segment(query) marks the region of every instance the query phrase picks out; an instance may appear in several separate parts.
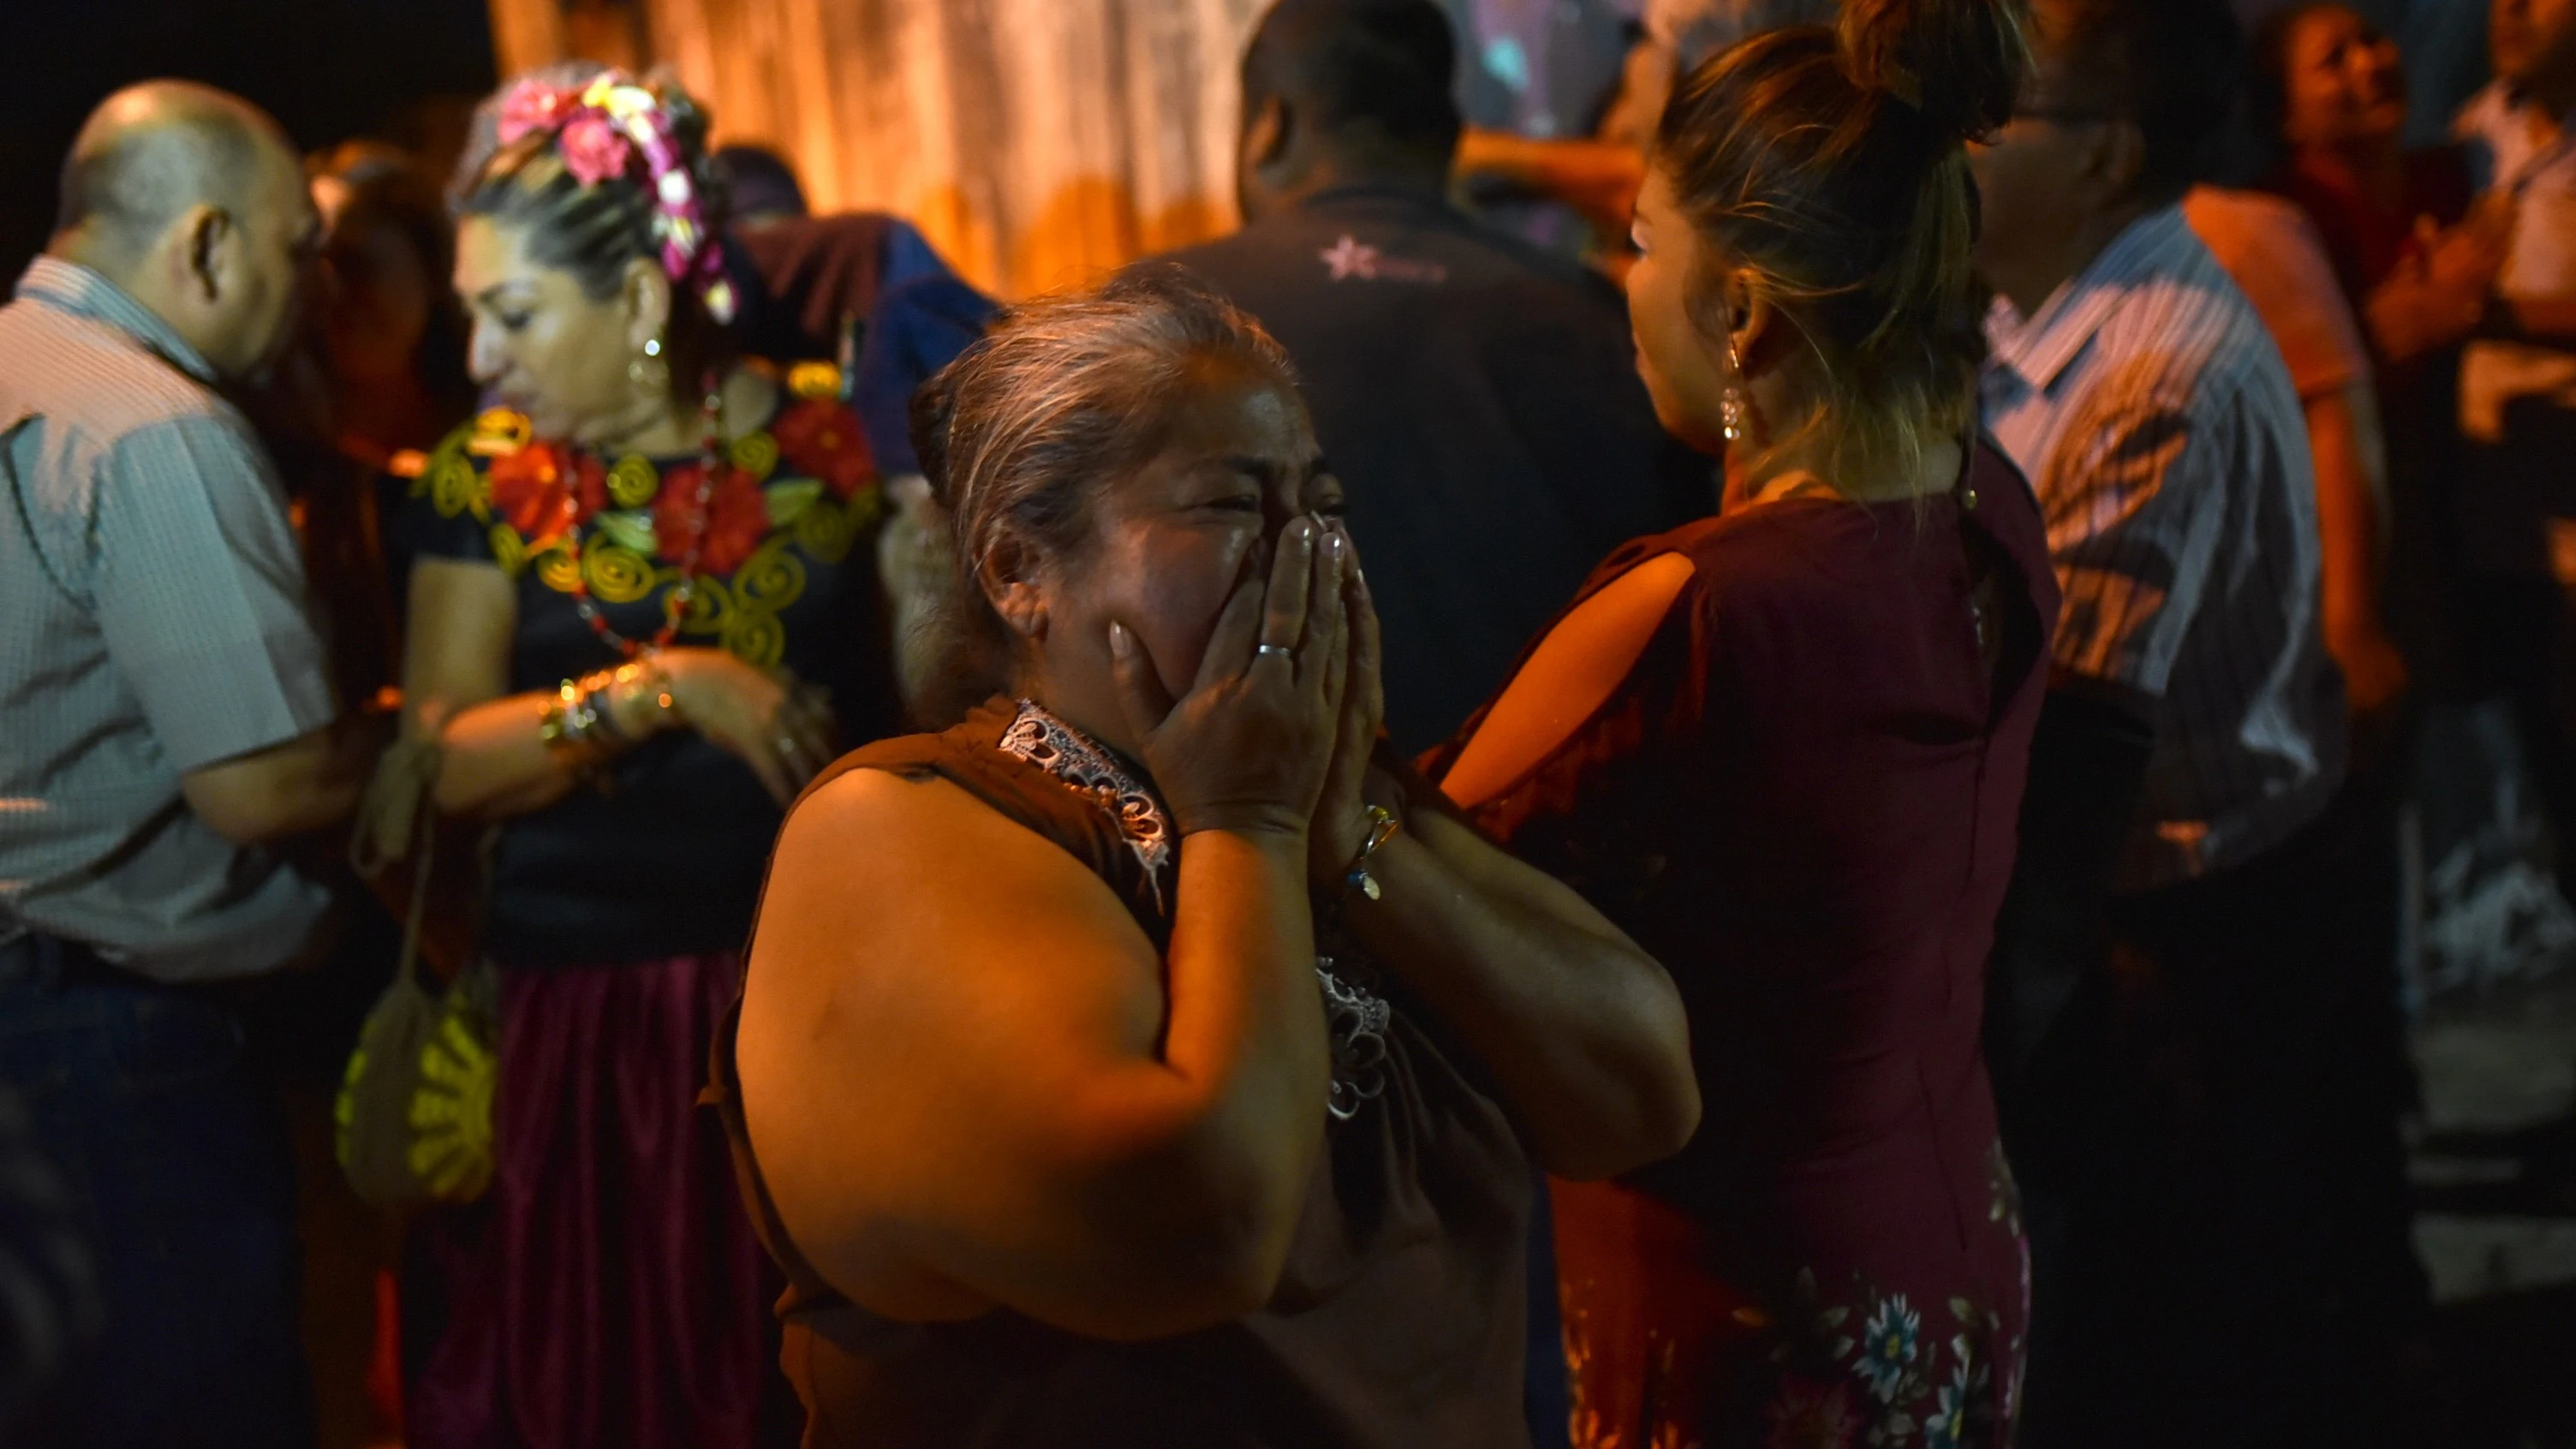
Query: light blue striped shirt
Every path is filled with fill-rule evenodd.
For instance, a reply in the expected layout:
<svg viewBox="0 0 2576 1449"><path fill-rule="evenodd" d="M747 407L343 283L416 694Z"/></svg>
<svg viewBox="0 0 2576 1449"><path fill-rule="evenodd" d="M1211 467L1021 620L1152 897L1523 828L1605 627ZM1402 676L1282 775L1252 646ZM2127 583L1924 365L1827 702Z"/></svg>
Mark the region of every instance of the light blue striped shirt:
<svg viewBox="0 0 2576 1449"><path fill-rule="evenodd" d="M2121 686L2152 701L2156 743L2118 884L2133 892L2244 863L2316 818L2341 782L2346 747L2344 691L2321 636L2321 557L2312 463L2300 398L2262 320L2173 207L2138 220L2029 319L1999 297L1987 325L1994 351L1982 385L1986 425L2030 479L2041 502L2065 599L2055 650L2059 668Z"/></svg>

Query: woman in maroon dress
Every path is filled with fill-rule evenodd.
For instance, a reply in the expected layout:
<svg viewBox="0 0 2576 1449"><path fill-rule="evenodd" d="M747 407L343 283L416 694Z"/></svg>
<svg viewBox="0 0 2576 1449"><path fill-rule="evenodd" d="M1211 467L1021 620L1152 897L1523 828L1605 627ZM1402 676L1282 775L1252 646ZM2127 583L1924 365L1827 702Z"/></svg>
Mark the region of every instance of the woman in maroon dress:
<svg viewBox="0 0 2576 1449"><path fill-rule="evenodd" d="M1963 142L2007 118L2024 61L2018 6L1982 0L1848 5L1842 31L1802 27L1742 44L1685 79L1665 117L1642 199L1631 297L1641 365L1665 425L1728 464L1721 515L1618 552L1528 655L1511 684L1432 765L1446 792L1525 857L1572 883L1670 969L1686 1000L1706 1117L1683 1155L1610 1184L1557 1186L1558 1237L1579 1446L1998 1444L2009 1442L2017 1405L2026 1293L2020 1230L1978 1041L1983 969L2005 883L2058 594L2035 500L2007 462L1976 439L1975 384L1983 349L1968 260L1976 213Z"/></svg>

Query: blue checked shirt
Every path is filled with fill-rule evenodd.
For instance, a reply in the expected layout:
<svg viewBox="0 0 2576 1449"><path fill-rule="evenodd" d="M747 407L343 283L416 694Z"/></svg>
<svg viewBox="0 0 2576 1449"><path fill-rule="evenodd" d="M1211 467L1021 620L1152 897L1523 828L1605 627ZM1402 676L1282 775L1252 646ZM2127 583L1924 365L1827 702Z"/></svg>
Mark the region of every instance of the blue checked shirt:
<svg viewBox="0 0 2576 1449"><path fill-rule="evenodd" d="M324 892L272 855L226 842L189 811L180 786L185 773L291 740L328 724L336 713L320 640L308 615L302 559L281 489L245 420L213 391L213 371L165 323L94 272L59 259L37 259L0 315L0 944L31 928L85 944L137 972L170 982L240 976L276 966L298 954L324 914Z"/></svg>

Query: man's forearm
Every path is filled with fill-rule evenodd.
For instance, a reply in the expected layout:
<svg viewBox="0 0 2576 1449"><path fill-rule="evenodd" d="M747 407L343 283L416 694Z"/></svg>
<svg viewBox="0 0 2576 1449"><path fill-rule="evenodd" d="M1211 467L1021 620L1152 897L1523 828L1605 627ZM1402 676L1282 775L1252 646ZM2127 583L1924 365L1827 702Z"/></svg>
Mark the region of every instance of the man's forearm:
<svg viewBox="0 0 2576 1449"><path fill-rule="evenodd" d="M274 747L187 774L182 787L192 809L220 835L241 845L265 844L329 828L346 820L355 808L375 762L392 737L393 721L387 714L346 714L330 725Z"/></svg>

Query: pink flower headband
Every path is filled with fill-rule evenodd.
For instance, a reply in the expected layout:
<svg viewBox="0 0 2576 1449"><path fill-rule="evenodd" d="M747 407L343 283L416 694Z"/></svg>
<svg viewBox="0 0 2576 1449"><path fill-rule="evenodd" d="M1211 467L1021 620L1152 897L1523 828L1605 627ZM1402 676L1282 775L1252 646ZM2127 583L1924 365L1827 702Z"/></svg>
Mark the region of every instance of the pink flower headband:
<svg viewBox="0 0 2576 1449"><path fill-rule="evenodd" d="M652 233L660 246L663 269L673 282L694 285L710 316L720 324L730 323L738 312L733 289L723 273L721 251L707 228L695 185L684 160L671 113L652 92L622 72L609 69L580 87L558 89L533 76L518 82L505 97L497 126L497 140L505 147L534 132L552 132L565 169L584 185L593 186L626 174L640 152L653 202Z"/></svg>

